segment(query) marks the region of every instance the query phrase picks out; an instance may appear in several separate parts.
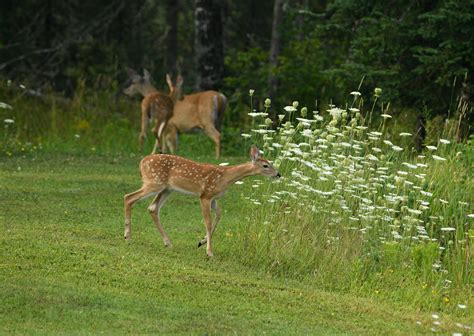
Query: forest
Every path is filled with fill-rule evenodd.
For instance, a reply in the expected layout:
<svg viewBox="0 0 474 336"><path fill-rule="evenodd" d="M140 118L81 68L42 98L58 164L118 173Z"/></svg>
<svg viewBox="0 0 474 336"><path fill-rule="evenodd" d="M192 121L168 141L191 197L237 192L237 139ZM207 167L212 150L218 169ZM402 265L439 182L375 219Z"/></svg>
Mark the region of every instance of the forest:
<svg viewBox="0 0 474 336"><path fill-rule="evenodd" d="M165 74L181 72L185 79L186 92L209 89L220 90L229 97L229 123L238 124L244 119L249 88L256 90L255 98L272 98L276 110L295 99L313 109L315 102L345 104L349 92L359 89L363 93L370 93L375 86L383 88L383 99L391 104L399 115L404 111L422 118L425 124L437 116L451 116L456 112L458 96L472 106L473 79L469 71L474 67L473 15L474 3L470 1L312 1L307 0L283 1L185 1L65 1L43 1L24 1L20 7L15 1L2 1L1 8L0 72L4 78L30 85L32 89L71 97L81 82L96 90L117 90L126 79L126 68L149 70L159 88L163 87ZM204 18L194 16L201 7Z"/></svg>
<svg viewBox="0 0 474 336"><path fill-rule="evenodd" d="M474 249L474 0L239 0L72 0L0 1L0 226L4 233L0 239L0 334L282 334L361 335L386 333L391 335L434 334L469 335L474 329L473 261ZM188 175L202 168L214 171L214 178L193 176L204 188L196 193ZM160 189L158 181L167 174L178 174L176 185ZM162 157L177 164L179 168L158 165ZM214 181L222 177L233 182L223 187Z"/></svg>

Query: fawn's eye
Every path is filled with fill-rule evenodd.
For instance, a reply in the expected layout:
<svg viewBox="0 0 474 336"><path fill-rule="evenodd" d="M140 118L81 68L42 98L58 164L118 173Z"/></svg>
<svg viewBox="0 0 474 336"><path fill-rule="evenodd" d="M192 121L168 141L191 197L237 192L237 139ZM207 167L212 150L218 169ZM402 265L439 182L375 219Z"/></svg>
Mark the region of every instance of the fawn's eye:
<svg viewBox="0 0 474 336"><path fill-rule="evenodd" d="M268 168L269 166L267 164L263 164L263 168Z"/></svg>

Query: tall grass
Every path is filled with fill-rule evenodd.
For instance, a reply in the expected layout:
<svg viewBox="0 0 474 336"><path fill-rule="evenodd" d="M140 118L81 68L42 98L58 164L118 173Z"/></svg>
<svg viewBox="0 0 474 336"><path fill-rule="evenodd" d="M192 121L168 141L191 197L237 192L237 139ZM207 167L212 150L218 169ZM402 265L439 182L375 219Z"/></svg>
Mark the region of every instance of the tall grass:
<svg viewBox="0 0 474 336"><path fill-rule="evenodd" d="M77 154L123 152L136 152L137 147L136 122L139 118L139 102L122 99L115 99L112 90L102 90L86 86L84 82L80 82L74 96L69 100L57 97L51 92L46 92L40 97L28 95L28 88L15 87L5 80L0 82L0 96L2 102L7 103L10 107L0 109L0 115L3 131L0 147L0 155L9 156L33 151L68 152Z"/></svg>
<svg viewBox="0 0 474 336"><path fill-rule="evenodd" d="M29 94L29 88L15 86L7 80L0 80L0 156L21 155L30 152L65 153L80 155L100 154L105 155L139 155L151 152L154 142L154 135L148 131L143 153L138 152L138 137L141 119L140 100L116 95L116 83L109 79L105 78L90 86L82 81L78 83L74 96L70 99L65 99L52 92L46 92L40 97ZM179 137L189 138L190 141L185 141L186 145L179 148L179 154L189 156L202 156L214 151L213 143L206 135L198 136L185 134ZM238 129L227 125L223 132L223 146L225 155L241 153Z"/></svg>
<svg viewBox="0 0 474 336"><path fill-rule="evenodd" d="M253 130L242 136L260 144L266 156L271 158L284 177L270 184L257 181L252 185L253 194L242 196L255 207L238 229L236 248L241 259L245 263L263 268L273 274L309 279L325 288L356 292L364 295L384 297L411 303L424 308L462 310L467 301L472 300L472 257L474 182L473 178L474 144L459 144L449 139L439 139L437 146L429 146L421 155L407 145L412 134L404 133L388 138L391 121L387 104L377 103L378 89L369 110L365 111L358 92L353 92L352 106L342 109L332 106L325 112L314 111L310 113L306 107L299 108L297 101L285 108L285 112L279 115L279 125L274 131L269 127L271 123L266 112L248 113L255 121Z"/></svg>

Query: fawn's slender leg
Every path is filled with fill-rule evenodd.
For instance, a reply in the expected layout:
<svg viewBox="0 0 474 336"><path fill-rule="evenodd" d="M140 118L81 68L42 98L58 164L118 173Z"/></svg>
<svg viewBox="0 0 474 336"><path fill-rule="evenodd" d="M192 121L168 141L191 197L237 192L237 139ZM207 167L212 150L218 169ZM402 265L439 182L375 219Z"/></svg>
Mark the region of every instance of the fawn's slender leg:
<svg viewBox="0 0 474 336"><path fill-rule="evenodd" d="M142 104L141 108L142 110L141 123L141 129L139 137L139 151L142 152L144 139L146 138L146 132L148 127L149 119L148 110L146 106L142 100Z"/></svg>
<svg viewBox="0 0 474 336"><path fill-rule="evenodd" d="M165 143L170 153L173 154L177 151L178 143L178 132L176 127L172 123L168 123L167 126L167 130L165 136Z"/></svg>
<svg viewBox="0 0 474 336"><path fill-rule="evenodd" d="M168 190L164 190L159 194L157 195L148 208L149 213L154 221L156 226L162 237L164 243L166 247L172 247L172 244L169 238L165 232L163 227L160 221L160 209L164 204L171 193L172 192Z"/></svg>
<svg viewBox="0 0 474 336"><path fill-rule="evenodd" d="M158 148L159 148L161 153L164 153L165 149L165 145L164 136L163 137L164 132L163 132L166 127L167 123L167 119L164 117L160 118L158 118L157 123L153 131L154 131L156 138L155 144L153 150L151 154L155 154Z"/></svg>
<svg viewBox="0 0 474 336"><path fill-rule="evenodd" d="M214 210L215 215L214 222L212 226L212 234L214 233L215 229L221 218L221 212L220 208L219 208L216 200L214 198L211 203L211 209ZM206 244L207 240L207 235L203 237L198 244L198 248L199 247L203 245Z"/></svg>
<svg viewBox="0 0 474 336"><path fill-rule="evenodd" d="M134 192L124 195L124 209L125 225L124 236L127 241L131 238L131 213L133 205L138 201L149 196L154 193L161 192L164 188L160 190L155 190L151 188L143 186L142 188Z"/></svg>
<svg viewBox="0 0 474 336"><path fill-rule="evenodd" d="M200 199L201 203L201 208L206 228L207 236L207 254L210 258L211 257L213 256L211 240L212 236L212 228L211 207L211 200L203 198Z"/></svg>

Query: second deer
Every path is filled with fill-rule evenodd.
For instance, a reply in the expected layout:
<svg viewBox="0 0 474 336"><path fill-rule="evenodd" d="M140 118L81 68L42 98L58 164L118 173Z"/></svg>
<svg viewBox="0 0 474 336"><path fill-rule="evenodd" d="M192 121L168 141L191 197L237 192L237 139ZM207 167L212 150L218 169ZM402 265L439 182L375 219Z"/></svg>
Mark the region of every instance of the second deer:
<svg viewBox="0 0 474 336"><path fill-rule="evenodd" d="M182 93L182 88L175 85L169 80L167 80L170 92L178 92L176 93L184 98L176 101L173 117L170 120L165 135L166 143L172 153L177 150L178 138L178 134L188 132L194 129L202 129L207 136L215 143L215 152L216 158L220 158L221 148L221 125L227 103L227 99L225 95L216 91L210 90L183 96Z"/></svg>
<svg viewBox="0 0 474 336"><path fill-rule="evenodd" d="M150 155L142 159L140 166L140 171L143 183L140 189L124 196L124 204L125 226L124 236L127 241L131 238L131 216L132 206L138 201L154 195L155 197L148 209L162 237L165 246L171 246L171 242L160 221L160 210L166 201L171 192L175 191L196 196L200 199L201 209L206 228L206 235L199 243L198 247L207 243L207 256L213 257L211 239L214 231L221 217L221 212L216 200L223 195L227 189L237 181L247 176L258 175L270 177L280 177L279 172L265 159L260 156L259 148L252 146L250 152L250 162L234 166L222 166L198 163L178 156L164 154ZM212 222L211 209L215 214L215 218Z"/></svg>

